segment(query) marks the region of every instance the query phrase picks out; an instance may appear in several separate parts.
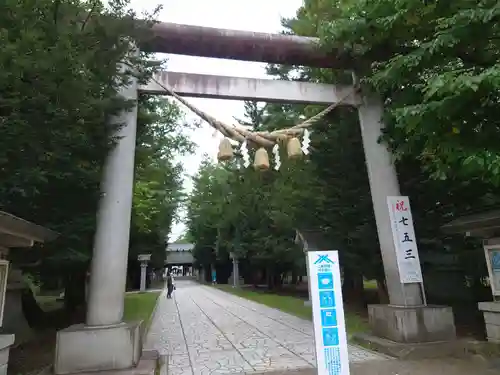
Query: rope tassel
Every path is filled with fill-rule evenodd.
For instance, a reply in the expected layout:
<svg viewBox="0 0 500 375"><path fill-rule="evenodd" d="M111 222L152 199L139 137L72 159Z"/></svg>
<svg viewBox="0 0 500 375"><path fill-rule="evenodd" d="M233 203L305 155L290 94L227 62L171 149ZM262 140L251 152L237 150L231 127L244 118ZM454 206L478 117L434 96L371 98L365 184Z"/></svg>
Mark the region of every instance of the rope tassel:
<svg viewBox="0 0 500 375"><path fill-rule="evenodd" d="M287 148L288 158L290 159L297 159L301 157L302 156L302 152L299 139L295 137L292 138L288 140Z"/></svg>
<svg viewBox="0 0 500 375"><path fill-rule="evenodd" d="M217 156L219 161L226 161L232 159L233 155L233 151L231 143L229 139L225 138L220 142L219 147L219 151Z"/></svg>
<svg viewBox="0 0 500 375"><path fill-rule="evenodd" d="M269 161L269 157L267 152L265 148L261 147L255 152L254 167L255 169L261 171L266 171L268 170L270 166Z"/></svg>

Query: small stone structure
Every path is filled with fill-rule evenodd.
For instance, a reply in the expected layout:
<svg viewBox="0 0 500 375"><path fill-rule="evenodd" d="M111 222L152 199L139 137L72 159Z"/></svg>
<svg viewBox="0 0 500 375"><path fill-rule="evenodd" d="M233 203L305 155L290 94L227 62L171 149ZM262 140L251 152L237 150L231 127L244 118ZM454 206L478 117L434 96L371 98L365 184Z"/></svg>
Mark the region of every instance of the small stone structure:
<svg viewBox="0 0 500 375"><path fill-rule="evenodd" d="M0 324L1 328L0 332L0 375L7 375L8 360L10 347L17 341L22 340L31 335L31 330L25 319L22 311L21 298L21 292L25 287L20 270L11 270L9 273L9 263L6 259L9 252L10 248L23 248L32 247L36 241L41 243L55 239L59 234L2 211L0 211Z"/></svg>
<svg viewBox="0 0 500 375"><path fill-rule="evenodd" d="M493 297L493 301L480 302L478 305L479 310L483 312L486 328L487 341L495 343L500 343L500 210L496 210L462 217L461 217L441 227L445 233L452 234L458 234L462 233L467 236L481 238L483 241L483 246L489 274L489 280Z"/></svg>
<svg viewBox="0 0 500 375"><path fill-rule="evenodd" d="M235 254L231 252L230 257L232 260L233 265L233 269L229 279L229 284L236 288L240 286L240 278L241 280L239 273L239 260L236 254Z"/></svg>
<svg viewBox="0 0 500 375"><path fill-rule="evenodd" d="M15 334L15 343L20 344L29 340L33 337L34 333L25 317L23 313L22 300L22 296L29 288L23 277L21 270L11 267L10 268L8 274L6 291L5 296L5 309L3 313L2 332L7 333Z"/></svg>
<svg viewBox="0 0 500 375"><path fill-rule="evenodd" d="M141 270L140 281L140 291L143 292L146 290L146 282L147 270L148 262L149 262L151 258L151 254L141 254L139 255L138 256L138 260L140 263Z"/></svg>

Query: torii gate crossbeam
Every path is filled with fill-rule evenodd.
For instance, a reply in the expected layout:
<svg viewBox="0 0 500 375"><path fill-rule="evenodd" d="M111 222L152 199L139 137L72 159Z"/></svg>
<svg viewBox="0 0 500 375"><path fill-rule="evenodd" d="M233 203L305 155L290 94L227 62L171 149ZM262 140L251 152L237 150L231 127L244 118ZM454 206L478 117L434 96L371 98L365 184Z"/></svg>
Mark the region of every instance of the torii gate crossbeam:
<svg viewBox="0 0 500 375"><path fill-rule="evenodd" d="M140 355L141 345L139 324L123 323L123 307L126 279L131 211L132 205L136 135L137 106L121 114L112 121L123 125L112 137L117 140L116 146L109 152L105 165L102 185L103 195L100 204L94 247L86 324L69 328L58 332L54 370L55 374L125 369L137 365ZM349 104L357 106L380 246L391 305L371 305L369 309L371 329L383 338L402 343L452 340L456 335L451 308L440 306L424 306L419 284L401 284L387 201L387 196L400 196L398 180L391 154L379 140L381 134L383 109L382 102L376 96L366 95ZM155 36L149 43L141 46L155 52L160 52L286 64L334 68L352 69L353 63L339 52L326 53L318 49L317 42L314 38L256 33L161 23L153 28ZM213 87L195 84L200 77L177 73L175 85L184 95L227 98L234 94L246 99L273 99L291 102L301 95L309 95L310 99L298 99L302 102L319 101L338 100L338 87L331 85L308 85L309 89L301 93L297 83L287 82L263 83L257 80L230 78L238 84ZM140 89L163 94L153 83L140 88L135 80L130 86L122 88L119 95L135 102ZM208 86L221 81L213 76L204 76ZM273 94L259 86L272 86ZM175 73L167 73L168 80L174 77ZM294 91L293 95L284 91Z"/></svg>
<svg viewBox="0 0 500 375"><path fill-rule="evenodd" d="M292 35L263 33L187 25L161 22L153 26L153 38L141 46L143 50L153 52L204 57L218 58L271 63L287 65L298 65L325 68L335 68L352 69L354 61L343 51L332 51L326 52L320 49L318 45L319 40L315 38Z"/></svg>
<svg viewBox="0 0 500 375"><path fill-rule="evenodd" d="M316 83L237 77L231 77L216 75L161 71L153 76L149 83L139 87L139 91L146 93L160 95L170 95L163 87L168 87L181 96L238 100L250 100L270 102L281 102L303 104L327 104L338 103L344 105L355 105L360 104L360 99L356 96L351 95L353 91L352 86L342 85L320 84Z"/></svg>

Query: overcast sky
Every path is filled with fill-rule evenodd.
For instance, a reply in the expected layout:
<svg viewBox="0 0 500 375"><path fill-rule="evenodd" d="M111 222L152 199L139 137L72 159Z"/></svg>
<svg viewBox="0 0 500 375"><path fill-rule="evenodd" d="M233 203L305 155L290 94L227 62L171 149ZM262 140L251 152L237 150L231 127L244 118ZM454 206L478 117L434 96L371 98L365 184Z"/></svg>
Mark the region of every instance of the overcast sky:
<svg viewBox="0 0 500 375"><path fill-rule="evenodd" d="M280 18L294 16L297 10L302 4L302 0L132 0L132 5L137 12L144 10L152 10L159 4L164 5L159 17L160 21L220 28L275 33L281 30ZM267 78L264 70L265 64L258 63L175 55L167 55L168 59L167 67L171 71L257 78ZM182 159L186 172L184 187L189 191L192 186L190 176L195 174L205 152L215 159L220 135L214 136L214 130L204 122L202 128L188 133L190 137L198 146L196 154ZM234 116L243 118L243 102L239 101L210 99L189 98L191 102L201 109L223 121L232 122ZM185 231L185 225L181 223L175 223L170 238L171 242ZM187 118L195 118L192 114L186 111Z"/></svg>

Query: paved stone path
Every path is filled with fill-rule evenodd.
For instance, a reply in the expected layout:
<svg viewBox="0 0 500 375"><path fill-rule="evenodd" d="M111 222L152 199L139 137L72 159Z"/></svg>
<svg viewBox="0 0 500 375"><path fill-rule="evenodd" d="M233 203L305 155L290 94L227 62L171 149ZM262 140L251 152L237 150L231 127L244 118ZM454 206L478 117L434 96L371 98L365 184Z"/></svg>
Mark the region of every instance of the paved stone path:
<svg viewBox="0 0 500 375"><path fill-rule="evenodd" d="M257 303L190 281L177 282L177 289L172 300L167 299L165 293L162 294L146 340L145 349L157 349L161 356L165 356L166 362L162 367L161 375L191 375L251 373L309 368L315 367L315 359L312 323ZM349 344L349 355L351 363L375 360L386 360L388 357Z"/></svg>

